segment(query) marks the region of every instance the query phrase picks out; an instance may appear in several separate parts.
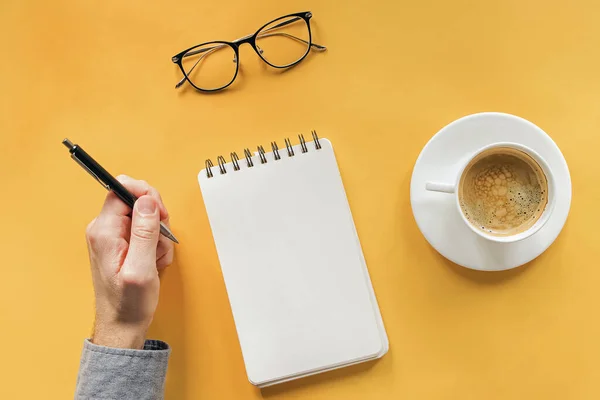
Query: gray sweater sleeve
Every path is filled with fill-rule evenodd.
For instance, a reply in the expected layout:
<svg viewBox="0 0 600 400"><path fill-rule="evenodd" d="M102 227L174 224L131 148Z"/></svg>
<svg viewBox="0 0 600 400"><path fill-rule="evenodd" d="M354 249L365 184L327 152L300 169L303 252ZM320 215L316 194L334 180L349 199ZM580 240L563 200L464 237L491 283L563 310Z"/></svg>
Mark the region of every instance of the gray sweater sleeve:
<svg viewBox="0 0 600 400"><path fill-rule="evenodd" d="M96 345L87 340L84 344L77 381L75 396L75 400L92 399L147 400L164 399L164 385L170 350L169 346L164 342L156 340L146 340L144 350L124 349L112 348Z"/></svg>

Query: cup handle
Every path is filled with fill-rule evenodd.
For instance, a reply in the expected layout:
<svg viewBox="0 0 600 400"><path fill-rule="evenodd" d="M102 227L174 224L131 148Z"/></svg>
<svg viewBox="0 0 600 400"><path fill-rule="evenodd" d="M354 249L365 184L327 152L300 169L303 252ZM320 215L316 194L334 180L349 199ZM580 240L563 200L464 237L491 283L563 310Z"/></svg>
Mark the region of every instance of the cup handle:
<svg viewBox="0 0 600 400"><path fill-rule="evenodd" d="M451 193L449 194L455 193L455 186L454 184L450 184L434 182L427 182L426 185L426 190L431 191L447 193Z"/></svg>

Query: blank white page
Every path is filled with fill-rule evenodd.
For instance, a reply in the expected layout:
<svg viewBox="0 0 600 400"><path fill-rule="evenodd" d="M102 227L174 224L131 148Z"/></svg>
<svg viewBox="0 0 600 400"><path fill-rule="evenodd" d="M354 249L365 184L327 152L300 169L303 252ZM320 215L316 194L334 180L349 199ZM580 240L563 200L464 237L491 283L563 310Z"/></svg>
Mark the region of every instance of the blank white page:
<svg viewBox="0 0 600 400"><path fill-rule="evenodd" d="M228 173L220 174L218 166L211 168L214 177L208 178L204 169L198 176L230 302L249 380L259 386L380 356L387 351L387 339L376 302L331 144L327 139L319 139L323 149L316 150L313 142L307 142L308 152L302 154L300 146L294 146L295 156L289 157L285 149L280 150L281 160L275 160L272 153L267 153L267 164L261 164L257 156L253 156L254 167L248 167L244 158L239 161L241 169L235 172L231 163L224 165Z"/></svg>

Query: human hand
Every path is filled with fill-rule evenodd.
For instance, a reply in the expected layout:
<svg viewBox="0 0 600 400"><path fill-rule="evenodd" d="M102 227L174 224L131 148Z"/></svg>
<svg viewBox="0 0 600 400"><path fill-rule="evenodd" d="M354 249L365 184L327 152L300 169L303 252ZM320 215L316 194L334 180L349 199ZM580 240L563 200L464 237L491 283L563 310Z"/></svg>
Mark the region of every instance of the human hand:
<svg viewBox="0 0 600 400"><path fill-rule="evenodd" d="M169 217L159 193L145 182L122 175L116 178L132 193L138 198L133 211L111 191L107 196L101 212L87 227L86 235L91 265L96 307L94 331L92 338L92 343L110 347L143 349L146 332L151 323L158 303L160 280L157 272L170 264L173 259L173 243L160 234L160 221L168 225Z"/></svg>

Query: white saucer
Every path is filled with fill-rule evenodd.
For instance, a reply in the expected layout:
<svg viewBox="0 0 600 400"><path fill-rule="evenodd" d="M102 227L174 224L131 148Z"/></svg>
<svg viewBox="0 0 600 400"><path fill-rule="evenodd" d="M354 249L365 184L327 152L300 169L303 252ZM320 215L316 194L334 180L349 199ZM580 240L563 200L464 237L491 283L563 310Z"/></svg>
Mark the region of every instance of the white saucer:
<svg viewBox="0 0 600 400"><path fill-rule="evenodd" d="M451 123L435 134L423 149L416 162L412 175L410 192L412 209L417 225L429 243L441 254L452 262L471 269L490 271L496 271L514 268L529 262L545 251L555 240L565 224L569 212L572 194L569 170L563 155L552 139L541 129L529 121L509 114L497 113L481 113L464 117ZM446 182L451 183L455 182L458 170L471 154L480 148L496 142L516 142L531 148L546 160L555 175L557 190L555 207L547 223L535 234L521 241L507 244L490 242L480 237L466 226L457 209L453 195L425 190L426 181Z"/></svg>

